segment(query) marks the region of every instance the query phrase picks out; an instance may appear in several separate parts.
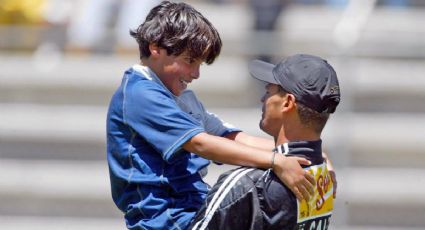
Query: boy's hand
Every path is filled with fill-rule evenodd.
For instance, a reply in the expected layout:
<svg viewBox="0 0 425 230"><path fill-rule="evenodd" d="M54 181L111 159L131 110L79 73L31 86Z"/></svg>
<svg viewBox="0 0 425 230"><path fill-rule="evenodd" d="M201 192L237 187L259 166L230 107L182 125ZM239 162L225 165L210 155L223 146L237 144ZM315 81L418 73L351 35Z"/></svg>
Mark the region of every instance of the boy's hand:
<svg viewBox="0 0 425 230"><path fill-rule="evenodd" d="M295 195L299 201L305 199L307 202L310 198L310 196L314 195L314 188L315 182L314 177L305 171L300 165L309 165L312 163L307 160L303 158L297 157L287 157L280 154L276 154L275 165L274 163L273 170L274 172L279 178Z"/></svg>

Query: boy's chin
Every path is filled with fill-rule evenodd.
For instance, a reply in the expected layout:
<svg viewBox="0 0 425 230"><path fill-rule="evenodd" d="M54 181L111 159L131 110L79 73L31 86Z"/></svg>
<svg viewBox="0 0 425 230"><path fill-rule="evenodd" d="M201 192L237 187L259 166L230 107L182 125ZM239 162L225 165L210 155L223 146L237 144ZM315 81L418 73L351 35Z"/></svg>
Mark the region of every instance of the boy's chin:
<svg viewBox="0 0 425 230"><path fill-rule="evenodd" d="M176 96L180 96L184 90L179 90L175 91L172 91L172 94Z"/></svg>

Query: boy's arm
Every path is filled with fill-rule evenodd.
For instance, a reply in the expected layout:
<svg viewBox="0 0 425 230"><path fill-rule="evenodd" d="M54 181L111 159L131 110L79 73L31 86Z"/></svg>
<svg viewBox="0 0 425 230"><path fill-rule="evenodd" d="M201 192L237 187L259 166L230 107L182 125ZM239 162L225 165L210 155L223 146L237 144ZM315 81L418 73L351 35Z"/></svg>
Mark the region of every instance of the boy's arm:
<svg viewBox="0 0 425 230"><path fill-rule="evenodd" d="M267 169L273 166L273 170L283 183L289 187L299 200L305 199L309 201L310 195L314 193L313 185L314 185L314 178L301 168L300 164L305 165L310 165L309 161L303 158L295 157L285 157L284 155L271 153L271 150L265 151L232 141L222 137L214 136L204 133L199 133L193 137L182 146L187 151L195 153L203 157L211 160L229 164L253 167ZM272 164L273 158L274 156L274 163Z"/></svg>
<svg viewBox="0 0 425 230"><path fill-rule="evenodd" d="M275 147L275 143L272 139L268 139L260 137L252 136L243 132L232 132L224 136L227 138L246 145L260 149L268 151L272 151Z"/></svg>
<svg viewBox="0 0 425 230"><path fill-rule="evenodd" d="M225 137L231 140L233 140L242 144L250 146L256 148L264 150L271 151L276 147L274 142L273 140L260 137L252 136L246 133L242 132L232 132L228 134Z"/></svg>

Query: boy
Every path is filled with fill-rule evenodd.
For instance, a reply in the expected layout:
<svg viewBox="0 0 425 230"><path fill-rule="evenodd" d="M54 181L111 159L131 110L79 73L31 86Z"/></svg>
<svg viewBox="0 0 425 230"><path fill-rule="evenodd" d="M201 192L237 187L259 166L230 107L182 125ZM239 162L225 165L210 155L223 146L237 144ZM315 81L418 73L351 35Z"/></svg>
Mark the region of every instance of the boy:
<svg viewBox="0 0 425 230"><path fill-rule="evenodd" d="M186 229L206 198L209 187L202 179L210 160L230 164L268 169L272 167L278 178L290 188L299 199L308 199L313 192L314 179L299 166L308 165L309 161L302 158L274 155L271 151L274 145L272 141L250 136L231 126L225 124L213 114L207 112L191 90L186 90L188 84L199 77L199 70L201 63L211 64L220 52L222 43L218 33L208 20L186 3L173 3L165 1L150 11L144 23L135 31L131 31L131 35L138 41L140 53L140 63L126 71L121 84L111 99L107 119L107 157L109 166L112 194L115 203L125 216L128 229Z"/></svg>

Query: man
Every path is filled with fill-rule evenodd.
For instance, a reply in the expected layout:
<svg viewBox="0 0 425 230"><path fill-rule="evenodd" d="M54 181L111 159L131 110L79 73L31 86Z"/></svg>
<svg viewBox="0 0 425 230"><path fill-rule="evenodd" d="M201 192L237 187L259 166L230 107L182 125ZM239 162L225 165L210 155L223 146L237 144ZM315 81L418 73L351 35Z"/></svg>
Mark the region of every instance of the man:
<svg viewBox="0 0 425 230"><path fill-rule="evenodd" d="M213 114L209 113L187 87L192 81L199 78L199 70L201 63L211 64L219 54L221 49L221 40L217 31L208 20L197 11L187 4L164 1L150 11L145 20L131 35L138 41L140 53L140 62L126 71L121 84L113 96L109 106L107 120L107 152L113 200L125 216L127 229L186 229L205 200L209 187L202 179L210 160L230 164L267 169L272 168L278 178L290 188L300 200L309 198L313 191L314 178L301 168L300 164L309 165L309 161L303 158L273 154L271 141L248 135L226 124Z"/></svg>
<svg viewBox="0 0 425 230"><path fill-rule="evenodd" d="M250 72L252 76L267 83L266 92L261 100L263 104L260 129L274 137L276 147L274 151L275 157L283 155L304 157L313 163L310 167L305 169L316 178L314 196L309 200L298 201L293 193L283 184L279 181L271 170L265 170L242 167L228 172L221 176L216 184L210 191L204 205L192 224L194 230L201 229L250 229L254 230L269 229L327 229L333 206L333 179L328 172L326 161L322 156L321 143L321 133L329 117L329 114L334 112L340 100L339 83L334 69L324 60L316 56L300 54L289 57L277 65L271 64L257 60L250 63Z"/></svg>

